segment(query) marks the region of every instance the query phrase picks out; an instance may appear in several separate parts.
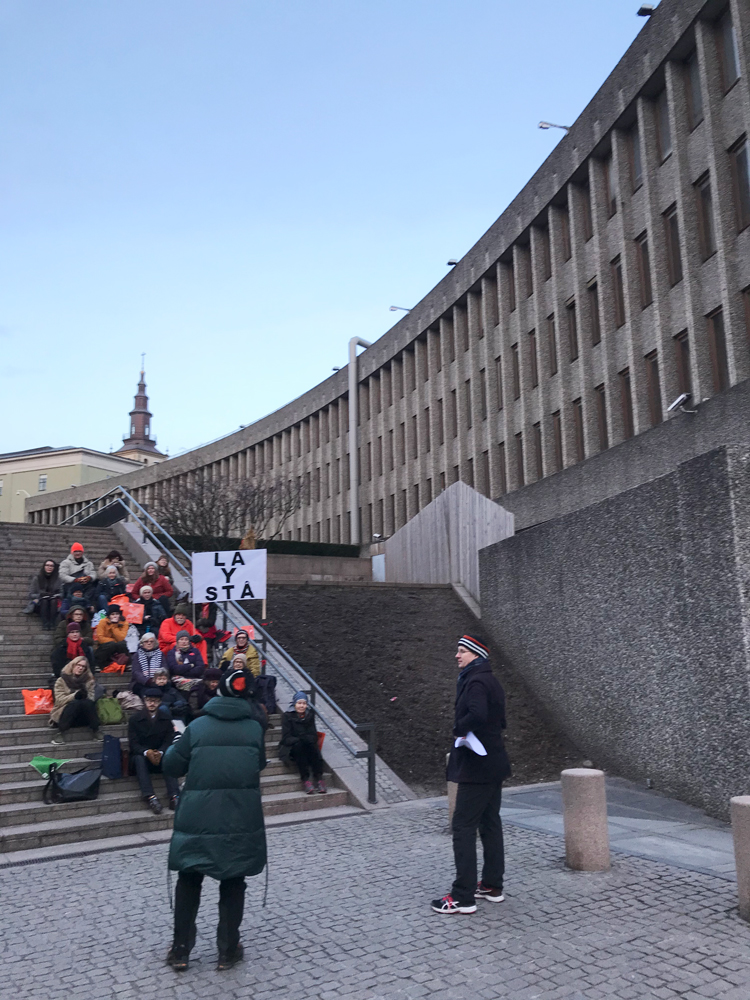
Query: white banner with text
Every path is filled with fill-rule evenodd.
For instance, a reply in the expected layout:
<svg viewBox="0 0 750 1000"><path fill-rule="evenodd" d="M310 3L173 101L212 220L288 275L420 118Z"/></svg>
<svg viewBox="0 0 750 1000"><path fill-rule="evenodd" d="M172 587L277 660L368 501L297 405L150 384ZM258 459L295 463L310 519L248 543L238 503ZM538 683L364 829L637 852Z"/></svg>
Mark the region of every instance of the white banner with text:
<svg viewBox="0 0 750 1000"><path fill-rule="evenodd" d="M250 550L217 551L193 553L192 560L193 603L216 602L256 599L266 600L267 572L267 551L263 549Z"/></svg>

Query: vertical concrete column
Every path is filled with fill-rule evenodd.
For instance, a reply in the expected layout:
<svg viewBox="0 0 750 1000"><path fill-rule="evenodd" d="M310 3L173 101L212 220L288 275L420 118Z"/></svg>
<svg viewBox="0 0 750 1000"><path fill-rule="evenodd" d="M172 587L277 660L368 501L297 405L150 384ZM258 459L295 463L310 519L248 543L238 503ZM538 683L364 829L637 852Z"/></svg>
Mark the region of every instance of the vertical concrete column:
<svg viewBox="0 0 750 1000"><path fill-rule="evenodd" d="M562 770L561 777L567 866L574 870L592 872L609 870L610 865L606 801L605 776L603 771L585 768Z"/></svg>
<svg viewBox="0 0 750 1000"><path fill-rule="evenodd" d="M731 823L733 836L739 900L739 913L742 919L750 922L750 796L737 796L730 800Z"/></svg>

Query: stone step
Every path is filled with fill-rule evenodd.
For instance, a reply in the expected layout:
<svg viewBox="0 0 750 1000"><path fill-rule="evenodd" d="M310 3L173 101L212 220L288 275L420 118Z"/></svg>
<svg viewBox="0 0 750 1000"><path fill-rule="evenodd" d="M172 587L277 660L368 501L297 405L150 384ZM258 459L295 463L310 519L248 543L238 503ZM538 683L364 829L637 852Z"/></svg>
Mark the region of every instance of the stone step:
<svg viewBox="0 0 750 1000"><path fill-rule="evenodd" d="M15 826L34 822L41 817L46 818L50 810L54 810L55 818L64 818L75 815L91 815L108 811L120 811L134 807L140 800L139 787L135 776L114 780L101 779L99 797L91 802L60 803L47 806L42 799L46 783L43 779L0 784L0 826ZM265 796L292 791L303 791L298 775L284 772L267 775L267 768L261 773L261 792ZM156 793L161 796L165 789L163 778L154 774L154 785Z"/></svg>
<svg viewBox="0 0 750 1000"><path fill-rule="evenodd" d="M33 783L41 781L39 773L29 765L29 760L0 764L0 803L5 802L4 795L5 789L23 783ZM57 747L50 746L44 756L67 761L65 770L73 771L92 763L87 758L63 753L57 753ZM275 776L293 773L276 755L268 757L268 763L261 776ZM58 749L66 750L66 746Z"/></svg>
<svg viewBox="0 0 750 1000"><path fill-rule="evenodd" d="M171 838L171 829L163 829L103 839L63 843L59 845L35 849L12 851L0 854L0 867L4 867L59 859L70 858L118 849L130 849L168 843ZM321 821L358 816L364 818L372 815L365 810L353 805L327 807L324 803L319 808L272 815L265 818L265 825L267 830L316 821Z"/></svg>
<svg viewBox="0 0 750 1000"><path fill-rule="evenodd" d="M139 802L139 808L59 819L50 819L0 828L0 853L42 848L67 843L102 839L171 828L173 815L166 807L160 816L156 816ZM325 795L307 795L303 792L287 792L269 796L263 799L263 811L265 816L273 816L285 813L308 811L346 806L348 802L348 792L334 788Z"/></svg>
<svg viewBox="0 0 750 1000"><path fill-rule="evenodd" d="M173 815L167 808L160 816L156 816L144 807L132 810L66 819L53 819L0 829L0 851L6 852L11 851L35 849L67 843L121 836L171 828Z"/></svg>
<svg viewBox="0 0 750 1000"><path fill-rule="evenodd" d="M37 742L6 745L0 745L0 764L11 763L27 763L36 755L40 755L67 759L73 756L83 756L88 753L98 752L97 748L101 749L101 743L90 739L75 739L62 745L54 745L50 742L55 731L50 726L49 739L40 740L41 733L35 729ZM266 752L269 757L278 757L278 740L266 739ZM126 727L117 727L124 732Z"/></svg>
<svg viewBox="0 0 750 1000"><path fill-rule="evenodd" d="M45 735L49 734L49 742L58 730L48 725L48 718L44 716L39 716L34 718L35 722L47 720L45 730L38 727L29 727L12 730L0 730L0 752L6 748L33 745L44 739ZM127 735L127 726L122 724L111 726L102 727L103 733L122 738ZM90 730L77 727L69 731L72 735L71 743L75 743L88 738ZM98 742L91 739L92 744Z"/></svg>
<svg viewBox="0 0 750 1000"><path fill-rule="evenodd" d="M7 746L29 742L34 742L40 738L39 730L46 732L53 730L49 725L49 715L32 715L9 716L0 720L0 746ZM127 718L124 724L103 726L103 731L114 736L122 737L127 735ZM281 730L275 727L269 727L266 733L266 744L279 741ZM71 731L78 735L84 734L86 729L77 728Z"/></svg>

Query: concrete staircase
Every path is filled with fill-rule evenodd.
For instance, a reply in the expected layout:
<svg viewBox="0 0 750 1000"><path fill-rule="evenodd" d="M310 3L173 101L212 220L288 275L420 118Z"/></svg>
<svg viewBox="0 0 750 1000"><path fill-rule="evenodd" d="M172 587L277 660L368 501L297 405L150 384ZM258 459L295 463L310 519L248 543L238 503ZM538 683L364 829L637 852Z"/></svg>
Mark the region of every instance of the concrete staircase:
<svg viewBox="0 0 750 1000"><path fill-rule="evenodd" d="M20 614L26 603L29 578L50 556L60 562L74 541L80 541L96 567L110 548L124 549L109 528L76 528L0 523L0 864L32 858L35 851L49 857L51 849L90 842L92 848L114 840L153 838L162 830L165 838L172 824L172 813L167 809L159 816L152 815L141 800L135 778L102 779L99 797L91 802L45 805L41 797L45 782L28 763L37 753L70 761L66 768L72 770L87 762L84 755L100 751L102 745L90 739L89 730L71 730L64 747L49 744L55 731L48 723L48 716L26 716L23 711L22 688L47 687L50 677L51 633L43 631L39 617ZM350 794L329 774L329 794L307 796L301 789L299 778L276 759L281 720L275 715L265 737L269 762L260 779L264 811L269 825L349 814L360 810L350 804ZM98 678L110 691L128 685L129 674L124 675L100 674ZM108 726L104 731L125 738L127 726ZM157 776L154 788L166 804L162 779ZM138 576L138 566L127 564L131 580Z"/></svg>

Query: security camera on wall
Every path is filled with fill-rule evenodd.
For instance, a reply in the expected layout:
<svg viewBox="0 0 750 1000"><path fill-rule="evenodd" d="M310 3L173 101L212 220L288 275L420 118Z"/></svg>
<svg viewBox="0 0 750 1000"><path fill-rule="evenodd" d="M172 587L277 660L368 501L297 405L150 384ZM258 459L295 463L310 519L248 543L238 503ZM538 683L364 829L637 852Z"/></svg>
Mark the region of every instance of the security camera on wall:
<svg viewBox="0 0 750 1000"><path fill-rule="evenodd" d="M668 406L668 411L673 411L679 408L684 412L693 413L698 412L694 410L686 410L685 405L691 397L691 393L682 393Z"/></svg>

